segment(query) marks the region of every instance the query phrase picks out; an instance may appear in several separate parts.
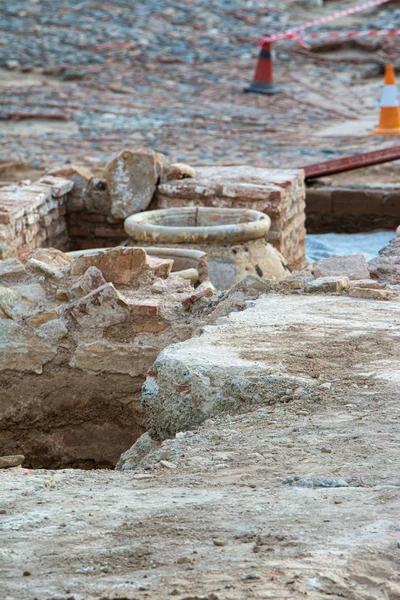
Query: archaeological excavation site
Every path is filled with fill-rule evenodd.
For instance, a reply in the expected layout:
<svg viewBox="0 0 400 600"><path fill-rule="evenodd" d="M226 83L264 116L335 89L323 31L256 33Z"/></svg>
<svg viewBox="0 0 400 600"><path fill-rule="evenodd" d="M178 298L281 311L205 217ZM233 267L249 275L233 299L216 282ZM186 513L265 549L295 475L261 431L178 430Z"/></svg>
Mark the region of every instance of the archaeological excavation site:
<svg viewBox="0 0 400 600"><path fill-rule="evenodd" d="M400 108L395 75L400 66L400 9L396 0L374 0L362 3L328 0L158 2L18 0L0 5L0 473L0 600L321 600L400 600L400 141Z"/></svg>

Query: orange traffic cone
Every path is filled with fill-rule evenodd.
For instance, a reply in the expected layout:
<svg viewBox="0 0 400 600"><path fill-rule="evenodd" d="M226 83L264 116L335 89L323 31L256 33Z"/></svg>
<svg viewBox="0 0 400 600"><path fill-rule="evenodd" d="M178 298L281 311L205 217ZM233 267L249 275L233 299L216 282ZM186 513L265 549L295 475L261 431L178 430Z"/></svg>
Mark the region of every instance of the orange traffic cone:
<svg viewBox="0 0 400 600"><path fill-rule="evenodd" d="M273 59L274 55L273 44L269 42L264 42L260 52L254 77L254 79L250 86L244 89L245 92L263 94L275 94L281 92L282 88L274 84L273 77Z"/></svg>
<svg viewBox="0 0 400 600"><path fill-rule="evenodd" d="M379 125L371 133L371 135L379 136L394 135L400 135L400 110L398 98L398 90L396 84L394 69L392 65L387 65L385 72L385 81L380 103L380 114Z"/></svg>

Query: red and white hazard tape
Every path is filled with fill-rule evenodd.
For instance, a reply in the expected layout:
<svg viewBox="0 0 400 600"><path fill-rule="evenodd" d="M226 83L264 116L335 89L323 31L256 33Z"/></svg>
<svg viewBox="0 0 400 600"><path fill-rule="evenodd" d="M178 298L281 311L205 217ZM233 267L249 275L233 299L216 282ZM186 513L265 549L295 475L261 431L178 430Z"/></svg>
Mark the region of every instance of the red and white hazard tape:
<svg viewBox="0 0 400 600"><path fill-rule="evenodd" d="M400 35L400 30L394 30L375 30L353 31L331 32L315 33L302 35L298 34L291 38L302 46L307 48L310 46L304 42L304 39L328 39L349 38L353 39L363 37L373 36L377 36Z"/></svg>
<svg viewBox="0 0 400 600"><path fill-rule="evenodd" d="M371 0L358 6L340 11L337 12L331 15L326 16L307 23L290 28L284 32L278 33L268 36L263 36L260 40L261 47L265 44L287 39L293 39L297 40L306 36L299 35L298 32L303 31L308 28L329 22L340 18L346 16L389 2L390 0Z"/></svg>

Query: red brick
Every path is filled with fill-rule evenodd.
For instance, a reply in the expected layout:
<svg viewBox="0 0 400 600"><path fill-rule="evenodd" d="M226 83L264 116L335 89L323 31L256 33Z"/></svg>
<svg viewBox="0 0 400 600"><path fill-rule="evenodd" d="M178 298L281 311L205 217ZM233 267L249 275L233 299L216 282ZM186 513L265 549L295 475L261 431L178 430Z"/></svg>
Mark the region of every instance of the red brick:
<svg viewBox="0 0 400 600"><path fill-rule="evenodd" d="M189 310L192 305L193 304L198 300L203 297L209 297L213 296L214 291L210 288L208 288L204 290L204 291L192 294L193 295L189 296L182 301L182 305L184 309L185 310Z"/></svg>
<svg viewBox="0 0 400 600"><path fill-rule="evenodd" d="M159 302L152 300L147 301L139 302L130 302L129 305L131 313L134 317L144 318L158 317L160 308Z"/></svg>
<svg viewBox="0 0 400 600"><path fill-rule="evenodd" d="M0 212L0 224L6 224L10 223L11 219L10 213L6 212Z"/></svg>

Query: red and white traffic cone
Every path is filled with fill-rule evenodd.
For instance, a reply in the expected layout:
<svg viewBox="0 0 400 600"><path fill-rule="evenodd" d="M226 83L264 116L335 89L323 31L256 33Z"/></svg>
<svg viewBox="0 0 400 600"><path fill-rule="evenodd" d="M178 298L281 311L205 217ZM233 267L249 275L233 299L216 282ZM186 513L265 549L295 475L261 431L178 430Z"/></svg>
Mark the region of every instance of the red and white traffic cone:
<svg viewBox="0 0 400 600"><path fill-rule="evenodd" d="M400 134L400 111L397 88L394 70L392 65L387 65L385 72L385 80L380 105L380 115L378 127L371 132L371 135L378 136L394 135L399 136Z"/></svg>
<svg viewBox="0 0 400 600"><path fill-rule="evenodd" d="M274 94L278 93L283 89L280 87L275 85L273 81L273 57L274 51L272 42L266 42L264 41L260 52L255 73L254 79L250 86L244 90L245 92L263 94Z"/></svg>

